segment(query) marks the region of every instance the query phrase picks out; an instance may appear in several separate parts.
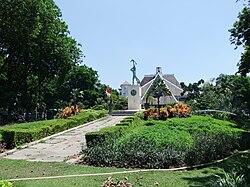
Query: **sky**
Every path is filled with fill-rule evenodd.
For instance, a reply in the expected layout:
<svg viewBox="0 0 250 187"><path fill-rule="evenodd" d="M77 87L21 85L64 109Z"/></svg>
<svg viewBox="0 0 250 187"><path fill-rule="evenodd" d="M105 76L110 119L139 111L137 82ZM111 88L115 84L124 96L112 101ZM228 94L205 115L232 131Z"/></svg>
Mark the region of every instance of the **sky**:
<svg viewBox="0 0 250 187"><path fill-rule="evenodd" d="M236 0L181 0L177 1L161 0L55 0L55 2L61 10L63 19L67 24L69 28L71 36L77 40L82 46L82 50L85 57L82 62L97 71L101 82L108 85L117 90L124 81L132 82L132 73L130 70L132 66L131 59L134 59L137 63L137 76L141 81L143 76L149 74L154 74L157 66L162 67L163 74L174 74L179 82L191 83L196 82L202 78L206 81L218 77L221 73L226 74L235 74L237 70L237 64L241 55L242 49L233 50L236 47L230 44L230 34L228 30L233 27L233 23L237 20L237 16L243 7L242 2L236 3Z"/></svg>

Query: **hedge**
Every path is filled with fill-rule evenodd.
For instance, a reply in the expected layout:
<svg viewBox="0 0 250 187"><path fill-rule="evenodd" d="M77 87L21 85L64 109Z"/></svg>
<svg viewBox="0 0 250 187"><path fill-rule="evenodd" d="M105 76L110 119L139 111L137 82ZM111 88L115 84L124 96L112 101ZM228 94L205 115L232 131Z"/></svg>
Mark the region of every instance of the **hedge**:
<svg viewBox="0 0 250 187"><path fill-rule="evenodd" d="M12 148L19 145L37 140L56 133L78 126L85 123L105 116L108 113L105 111L101 111L87 110L82 112L76 116L73 116L66 119L57 119L41 121L27 123L8 125L10 126L5 126L0 128L0 132L2 136L2 141L6 143L7 144L7 148Z"/></svg>
<svg viewBox="0 0 250 187"><path fill-rule="evenodd" d="M250 133L242 129L238 128L237 124L228 121L220 120L205 116L193 116L189 118L175 118L165 121L139 121L136 117L131 126L127 127L128 130L121 136L118 135L116 138L109 138L106 142L89 147L83 151L85 164L89 164L97 166L108 166L140 168L165 168L186 166L204 163L223 158L229 155L234 151L238 149L250 149Z"/></svg>
<svg viewBox="0 0 250 187"><path fill-rule="evenodd" d="M115 125L118 126L131 126L134 120L134 117L127 117L122 120L117 124Z"/></svg>
<svg viewBox="0 0 250 187"><path fill-rule="evenodd" d="M116 126L130 126L131 123L127 122L119 122L121 123L117 123Z"/></svg>
<svg viewBox="0 0 250 187"><path fill-rule="evenodd" d="M93 146L97 144L99 144L109 139L114 138L121 136L124 132L124 131L128 129L128 126L110 126L112 127L107 127L103 128L98 131L94 132L89 132L85 134L86 142L88 147Z"/></svg>
<svg viewBox="0 0 250 187"><path fill-rule="evenodd" d="M87 146L92 146L110 139L114 138L119 137L123 134L125 130L130 129L127 127L132 127L133 123L134 119L135 120L134 116L130 116L125 118L118 123L117 123L115 127L106 127L98 131L94 132L90 132L85 134L85 138L86 140Z"/></svg>

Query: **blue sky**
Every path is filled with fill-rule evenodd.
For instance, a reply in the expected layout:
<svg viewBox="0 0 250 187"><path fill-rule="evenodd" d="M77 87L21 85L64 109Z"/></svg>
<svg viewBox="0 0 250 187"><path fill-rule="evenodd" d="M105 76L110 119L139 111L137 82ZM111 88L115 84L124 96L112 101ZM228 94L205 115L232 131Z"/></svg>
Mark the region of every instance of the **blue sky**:
<svg viewBox="0 0 250 187"><path fill-rule="evenodd" d="M238 14L242 8L242 2L237 3L233 0L181 0L177 1L161 0L70 0L54 0L62 12L64 21L68 24L71 34L78 42L82 44L82 51L86 57L83 60L86 65L98 71L99 77L102 83L107 84L116 89L126 80L131 83L132 74L129 69L133 66L129 60L133 59L138 63L137 68L137 74L140 80L146 74L155 74L155 66L162 66L164 74L174 74L180 82L195 82L202 78L206 80L217 77L220 73L233 74L237 71L237 63L239 60L242 49L234 50L234 46L230 44L229 38L230 34L228 31L236 20Z"/></svg>

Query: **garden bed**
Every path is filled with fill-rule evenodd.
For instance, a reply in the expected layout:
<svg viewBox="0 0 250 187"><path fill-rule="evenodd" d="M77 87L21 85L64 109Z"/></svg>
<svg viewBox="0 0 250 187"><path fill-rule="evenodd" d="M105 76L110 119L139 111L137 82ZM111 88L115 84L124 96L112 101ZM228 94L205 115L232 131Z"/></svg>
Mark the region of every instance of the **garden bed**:
<svg viewBox="0 0 250 187"><path fill-rule="evenodd" d="M66 119L57 119L40 121L27 123L9 125L0 128L0 133L2 137L2 142L6 143L8 148L12 148L20 145L26 143L34 141L53 134L72 128L83 124L94 120L105 116L108 113L105 111L87 110L82 112L75 116L70 117Z"/></svg>
<svg viewBox="0 0 250 187"><path fill-rule="evenodd" d="M237 124L228 121L215 119L211 117L203 116L193 116L189 118L175 118L164 121L149 120L145 121L141 120L142 125L137 125L135 124L122 135L117 137L112 137L101 144L98 144L83 151L85 156L83 162L91 165L100 166L132 167L133 168L167 168L193 165L210 162L214 160L222 158L229 155L236 149L244 149L249 148L250 142L249 133L241 129L237 128ZM138 123L138 119L134 120Z"/></svg>

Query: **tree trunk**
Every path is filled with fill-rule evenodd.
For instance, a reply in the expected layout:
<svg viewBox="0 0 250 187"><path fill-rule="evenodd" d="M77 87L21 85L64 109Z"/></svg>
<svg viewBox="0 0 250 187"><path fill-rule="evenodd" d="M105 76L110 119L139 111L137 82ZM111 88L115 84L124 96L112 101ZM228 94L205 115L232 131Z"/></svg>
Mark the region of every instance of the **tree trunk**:
<svg viewBox="0 0 250 187"><path fill-rule="evenodd" d="M160 97L157 97L157 101L158 113L160 116Z"/></svg>

